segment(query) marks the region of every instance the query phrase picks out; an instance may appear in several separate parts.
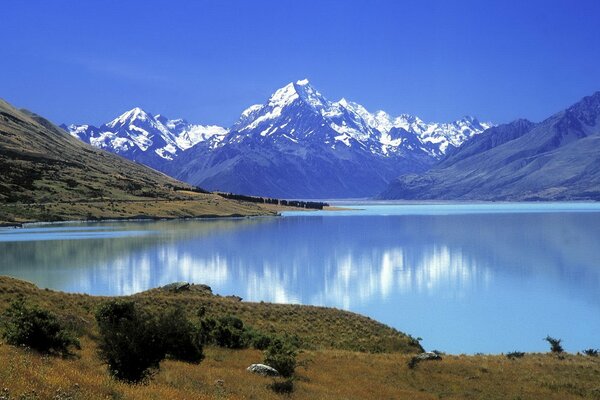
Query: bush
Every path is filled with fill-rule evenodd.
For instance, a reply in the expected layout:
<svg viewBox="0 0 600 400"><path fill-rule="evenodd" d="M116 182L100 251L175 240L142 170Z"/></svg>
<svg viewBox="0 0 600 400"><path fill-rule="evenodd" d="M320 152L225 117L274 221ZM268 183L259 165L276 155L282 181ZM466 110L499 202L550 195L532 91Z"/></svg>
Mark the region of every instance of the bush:
<svg viewBox="0 0 600 400"><path fill-rule="evenodd" d="M95 314L99 326L100 336L99 354L101 358L107 362L110 372L118 379L130 382L138 382L148 378L153 370L158 369L160 361L169 356L174 359L188 362L199 363L203 358L200 331L187 318L182 308L175 308L155 317L138 309L133 301L113 300L102 305Z"/></svg>
<svg viewBox="0 0 600 400"><path fill-rule="evenodd" d="M590 349L583 350L583 353L588 356L593 357L597 357L599 352L597 349L590 348Z"/></svg>
<svg viewBox="0 0 600 400"><path fill-rule="evenodd" d="M274 338L264 352L264 363L269 366L276 369L283 377L291 377L293 374L297 365L297 348L291 344L291 343L280 338Z"/></svg>
<svg viewBox="0 0 600 400"><path fill-rule="evenodd" d="M201 321L201 334L203 343L213 343L220 347L239 349L248 347L248 340L249 338L242 320L234 316L228 315L216 319L210 318L206 318Z"/></svg>
<svg viewBox="0 0 600 400"><path fill-rule="evenodd" d="M254 348L258 350L264 350L268 348L273 340L271 336L262 333L257 331L249 331L249 342L252 346Z"/></svg>
<svg viewBox="0 0 600 400"><path fill-rule="evenodd" d="M172 358L177 360L194 363L199 363L204 357L202 348L200 331L188 320L182 308L178 307L161 315L158 326L159 328L158 336L163 342L165 353Z"/></svg>
<svg viewBox="0 0 600 400"><path fill-rule="evenodd" d="M279 381L275 381L271 384L268 385L268 388L272 390L274 392L278 394L289 394L293 392L294 390L294 384L293 379L285 379L287 380Z"/></svg>
<svg viewBox="0 0 600 400"><path fill-rule="evenodd" d="M70 354L70 347L80 348L79 340L69 330L65 329L54 314L48 311L35 306L29 307L21 300L15 300L3 314L2 323L4 329L3 336L8 344L19 346L19 345L26 346L41 352L65 355Z"/></svg>
<svg viewBox="0 0 600 400"><path fill-rule="evenodd" d="M551 352L556 353L562 353L564 350L560 343L561 343L562 339L556 339L549 336L548 336L544 339L546 341L550 344L551 348Z"/></svg>
<svg viewBox="0 0 600 400"><path fill-rule="evenodd" d="M101 305L96 314L100 334L99 355L108 365L108 369L115 378L129 382L138 382L147 378L150 374L152 369L157 369L161 360L165 358L165 347L157 334L159 330L156 321L147 314L140 312L132 301L113 300Z"/></svg>
<svg viewBox="0 0 600 400"><path fill-rule="evenodd" d="M524 352L514 351L515 352L510 352L506 354L506 357L510 359L512 359L521 358L525 356L525 354Z"/></svg>

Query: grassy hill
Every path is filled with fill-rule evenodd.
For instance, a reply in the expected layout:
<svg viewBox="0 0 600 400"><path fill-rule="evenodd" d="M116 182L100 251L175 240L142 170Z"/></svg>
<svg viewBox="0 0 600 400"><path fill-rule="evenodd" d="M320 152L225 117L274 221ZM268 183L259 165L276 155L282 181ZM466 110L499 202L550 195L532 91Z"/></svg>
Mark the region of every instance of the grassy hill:
<svg viewBox="0 0 600 400"><path fill-rule="evenodd" d="M214 296L206 286L195 285L188 291L177 293L156 289L130 296L139 304L150 309L159 310L176 303L182 304L189 313L203 305L210 314L233 313L258 329L271 332L296 334L301 340L303 351L299 356L304 367L298 368L293 393L286 395L276 394L267 387L273 380L246 372L246 366L263 360L259 350L235 350L212 347L205 348L206 359L197 365L171 360L162 361L160 370L148 384L130 385L111 379L97 355L97 330L93 316L95 308L107 298L42 290L29 283L0 276L0 312L4 310L12 299L22 296L29 302L52 310L67 324L82 334L82 348L69 358L49 357L24 348L17 348L0 342L0 396L11 399L273 399L284 397L299 399L368 399L373 398L448 399L600 399L600 358L579 355L528 354L521 358L510 359L502 355L444 355L441 361L422 362L413 370L407 366L409 359L421 348L411 338L395 330L363 316L338 310L318 307L242 302L238 298Z"/></svg>
<svg viewBox="0 0 600 400"><path fill-rule="evenodd" d="M149 168L85 144L71 136L42 117L25 110L19 110L0 99L0 223L17 223L31 221L75 220L99 218L147 218L151 217L172 218L185 217L275 214L274 210L254 204L226 199L211 193L199 193L192 191L192 187Z"/></svg>

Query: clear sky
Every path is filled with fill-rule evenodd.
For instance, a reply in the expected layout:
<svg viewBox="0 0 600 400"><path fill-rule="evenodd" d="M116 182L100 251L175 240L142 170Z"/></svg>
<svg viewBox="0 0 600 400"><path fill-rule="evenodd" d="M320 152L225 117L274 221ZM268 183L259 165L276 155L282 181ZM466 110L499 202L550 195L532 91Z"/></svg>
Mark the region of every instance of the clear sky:
<svg viewBox="0 0 600 400"><path fill-rule="evenodd" d="M600 89L600 0L405 1L326 1L255 0L173 1L12 0L2 2L0 17L0 96L19 107L28 108L56 122L100 124L135 106L173 118L183 117L193 122L231 125L248 105L264 102L273 91L291 81L306 78L325 96L333 101L343 97L362 104L372 111L383 109L394 115L410 112L428 121L449 121L468 114L499 123L522 117L538 121Z"/></svg>

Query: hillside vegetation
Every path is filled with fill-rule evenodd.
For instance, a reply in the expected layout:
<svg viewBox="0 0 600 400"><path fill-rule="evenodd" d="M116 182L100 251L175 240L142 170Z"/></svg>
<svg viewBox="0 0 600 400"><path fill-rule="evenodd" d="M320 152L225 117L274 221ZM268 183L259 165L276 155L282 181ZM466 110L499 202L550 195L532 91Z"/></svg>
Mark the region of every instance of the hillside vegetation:
<svg viewBox="0 0 600 400"><path fill-rule="evenodd" d="M420 362L415 368L408 368L409 360L421 347L410 337L365 317L338 310L316 307L242 302L239 298L214 296L205 285L192 285L189 291L176 292L156 289L127 297L149 310L163 310L174 304L181 304L191 315L197 307L203 307L212 315L235 314L257 329L299 336L302 349L292 392L283 396L270 389L273 379L252 374L245 370L251 363L262 362L262 352L253 349L235 350L209 346L204 349L205 359L198 365L168 359L163 361L159 372L146 384L131 385L112 379L97 355L97 331L93 315L98 306L110 298L57 292L40 289L31 284L6 277L0 277L0 312L7 308L12 299L23 297L28 303L49 309L81 336L81 348L71 357L62 358L43 355L31 350L0 343L0 396L6 399L273 399L284 397L299 399L352 399L389 398L432 399L600 399L600 361L598 357L564 354L526 354L519 358L510 359L502 355L443 355L441 361Z"/></svg>
<svg viewBox="0 0 600 400"><path fill-rule="evenodd" d="M76 220L102 218L173 218L207 216L230 216L275 214L274 210L261 205L227 199L212 193L205 193L156 171L81 142L43 118L25 110L19 110L0 99L0 223L16 223L34 221Z"/></svg>

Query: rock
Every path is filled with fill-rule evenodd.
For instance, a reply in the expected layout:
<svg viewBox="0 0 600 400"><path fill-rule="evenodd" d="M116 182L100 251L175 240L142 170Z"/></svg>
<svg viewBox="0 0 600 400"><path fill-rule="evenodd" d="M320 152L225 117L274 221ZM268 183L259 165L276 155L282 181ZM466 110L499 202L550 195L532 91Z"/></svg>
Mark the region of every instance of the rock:
<svg viewBox="0 0 600 400"><path fill-rule="evenodd" d="M420 354L414 357L420 361L429 360L441 360L442 358L440 355L434 352L424 352Z"/></svg>
<svg viewBox="0 0 600 400"><path fill-rule="evenodd" d="M190 283L186 282L175 282L166 285L162 287L162 289L167 291L178 292L185 291L190 289Z"/></svg>
<svg viewBox="0 0 600 400"><path fill-rule="evenodd" d="M252 364L246 369L250 372L264 376L280 376L279 372L275 369L267 365L261 364Z"/></svg>
<svg viewBox="0 0 600 400"><path fill-rule="evenodd" d="M415 368L421 361L434 360L441 360L442 358L438 353L434 352L423 352L411 358L408 363L408 367L411 369Z"/></svg>

